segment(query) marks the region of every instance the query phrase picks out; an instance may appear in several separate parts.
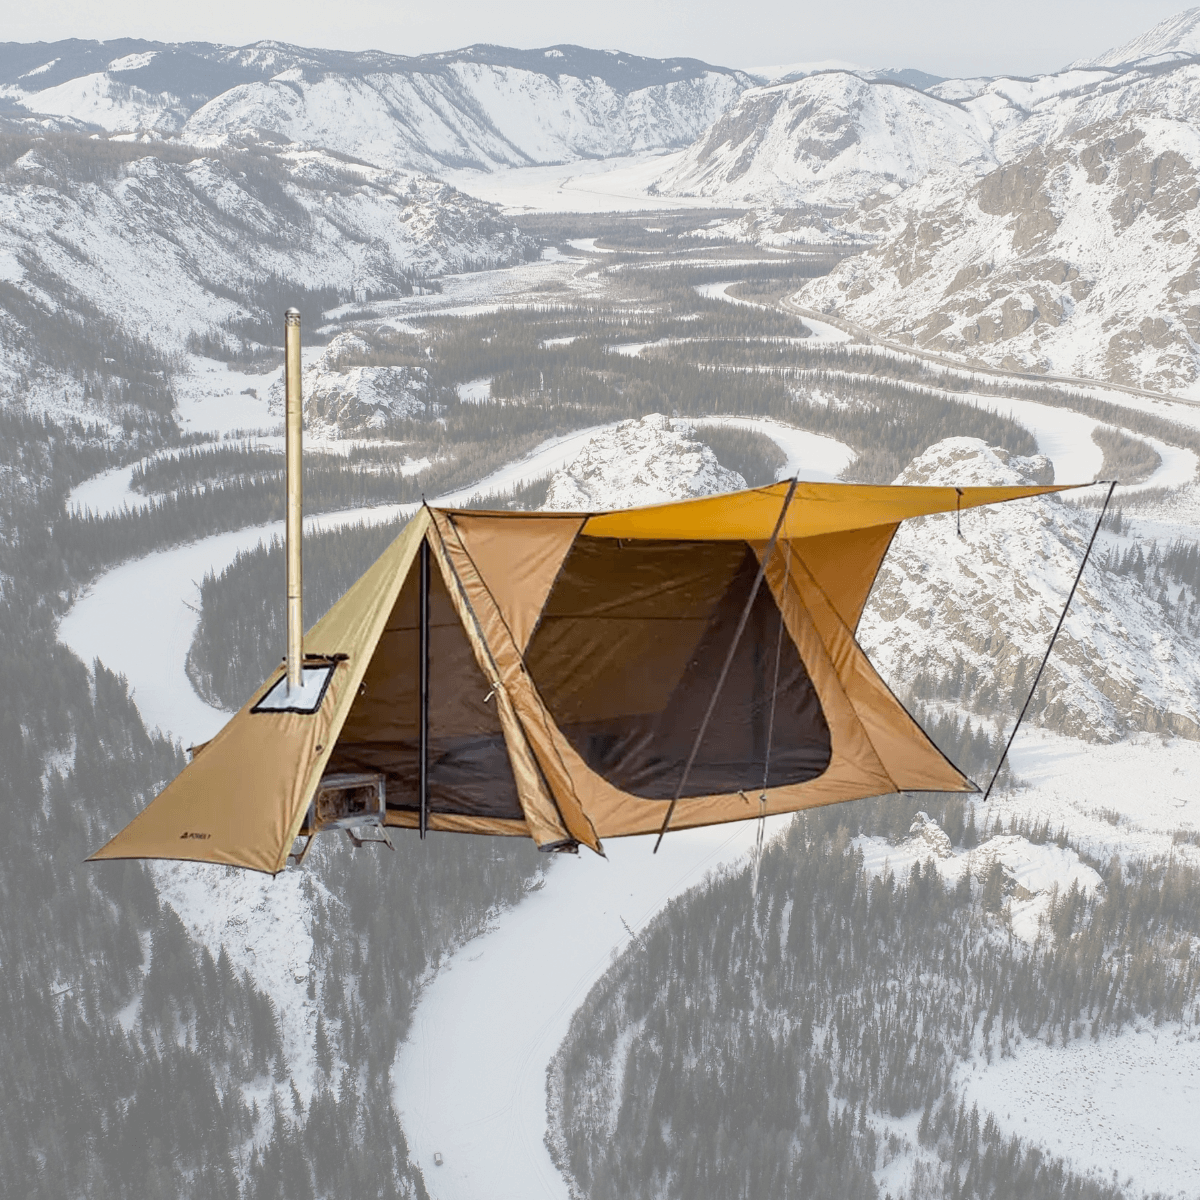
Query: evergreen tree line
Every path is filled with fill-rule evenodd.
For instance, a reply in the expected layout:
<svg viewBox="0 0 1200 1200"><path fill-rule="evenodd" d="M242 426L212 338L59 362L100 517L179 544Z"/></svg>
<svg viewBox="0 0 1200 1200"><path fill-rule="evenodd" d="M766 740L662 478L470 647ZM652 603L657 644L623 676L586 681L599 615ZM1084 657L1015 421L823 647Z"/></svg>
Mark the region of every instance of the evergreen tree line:
<svg viewBox="0 0 1200 1200"><path fill-rule="evenodd" d="M76 577L85 578L104 567L157 548L247 526L284 519L286 507L282 458L270 457L261 462L273 464L259 473L249 471L181 487L176 492L154 497L144 508L103 515L63 512L56 524L53 538ZM430 466L417 474L404 474L401 465L372 464L334 454L305 462L304 501L306 514L388 504L415 504L484 477L526 453L543 438L564 431L562 421L551 418L549 432L508 434L455 445L455 453L434 458ZM438 455L445 444L439 435L433 445L411 444L406 452L418 457L422 448ZM174 456L184 471L208 468L205 459ZM165 482L168 466L158 476Z"/></svg>
<svg viewBox="0 0 1200 1200"><path fill-rule="evenodd" d="M1104 458L1097 479L1117 479L1126 484L1140 483L1149 478L1161 465L1161 458L1157 451L1142 439L1131 437L1120 430L1097 425L1092 431L1092 440L1103 450Z"/></svg>
<svg viewBox="0 0 1200 1200"><path fill-rule="evenodd" d="M1029 432L1007 417L946 397L866 376L836 381L840 404L823 404L798 395L782 380L760 373L716 373L662 354L651 358L610 355L599 345L576 342L564 349L560 362L501 372L492 379L492 396L503 401L537 397L556 407L575 403L610 414L609 419L643 416L656 411L683 417L719 415L768 416L848 443L859 455L846 476L870 482L890 482L915 456L946 436L974 436L1022 455L1036 454L1036 443ZM833 383L816 376L814 386ZM590 351L594 366L581 363Z"/></svg>
<svg viewBox="0 0 1200 1200"><path fill-rule="evenodd" d="M0 799L10 823L0 848L0 899L6 914L0 936L0 1195L55 1198L138 1196L208 1200L346 1196L413 1198L426 1194L392 1105L386 1076L420 982L451 948L521 894L539 866L532 846L442 835L398 841L396 854L355 853L338 842L316 847L307 864L315 903L313 1001L319 1010L328 1060L308 1106L290 1082L282 1029L270 998L223 955L199 946L158 896L152 871L138 861L83 865L83 859L137 813L184 764L178 745L145 730L124 681L97 662L90 671L54 638L56 621L82 581L48 533L70 487L119 460L155 448L153 426L127 446L105 442L99 431L2 413L0 427L0 636L13 648L0 698Z"/></svg>
<svg viewBox="0 0 1200 1200"><path fill-rule="evenodd" d="M1176 862L1126 872L1116 859L1104 870L1104 891L1091 899L1075 888L1055 898L1045 928L1032 947L997 934L995 914L1009 885L998 865L982 881L946 885L932 864L915 864L905 876L870 877L842 819L859 806L847 805L801 815L763 857L756 891L745 868L710 879L654 919L589 994L548 1072L552 1153L580 1196L603 1200L719 1195L757 1200L822 1195L876 1197L873 1172L903 1148L881 1138L889 1119L921 1113L912 1197L1114 1199L1117 1187L1073 1171L1029 1138L1008 1136L958 1095L954 1074L964 1060L1013 1054L1025 1039L1057 1044L1118 1030L1133 1021L1200 1022L1200 963L1193 947L1200 930L1200 874Z"/></svg>

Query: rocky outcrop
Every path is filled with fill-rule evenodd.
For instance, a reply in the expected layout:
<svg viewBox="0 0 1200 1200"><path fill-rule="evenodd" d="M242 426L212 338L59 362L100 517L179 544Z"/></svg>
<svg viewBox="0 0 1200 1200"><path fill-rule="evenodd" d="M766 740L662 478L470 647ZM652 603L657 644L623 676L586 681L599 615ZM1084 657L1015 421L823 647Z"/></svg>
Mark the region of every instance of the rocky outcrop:
<svg viewBox="0 0 1200 1200"><path fill-rule="evenodd" d="M685 431L674 427L670 419L657 413L637 420L626 421L593 437L574 460L552 476L544 508L553 511L590 511L653 504L743 489L747 485L742 476L721 466L711 448L695 440Z"/></svg>
<svg viewBox="0 0 1200 1200"><path fill-rule="evenodd" d="M992 718L1007 730L1021 707L1073 581L1095 519L1095 510L1075 508L1057 497L1043 497L965 512L959 538L954 513L912 520L902 525L876 582L860 626L859 639L885 678L911 697ZM1179 606L1134 577L1107 570L1102 546L1093 554L1026 720L1083 739L1109 741L1136 731L1167 732L1200 739L1200 661L1189 638L1175 634ZM1053 475L1046 459L1011 456L970 438L953 438L929 447L896 481L909 484L1006 485L1045 481Z"/></svg>
<svg viewBox="0 0 1200 1200"><path fill-rule="evenodd" d="M319 360L303 373L302 384L306 428L314 435L340 437L382 428L391 420L423 414L426 410L428 373L424 368L408 365L365 366L347 364L355 359L370 355L372 347L356 333L344 333L332 339ZM271 409L282 416L284 399L282 381L275 381L268 394Z"/></svg>

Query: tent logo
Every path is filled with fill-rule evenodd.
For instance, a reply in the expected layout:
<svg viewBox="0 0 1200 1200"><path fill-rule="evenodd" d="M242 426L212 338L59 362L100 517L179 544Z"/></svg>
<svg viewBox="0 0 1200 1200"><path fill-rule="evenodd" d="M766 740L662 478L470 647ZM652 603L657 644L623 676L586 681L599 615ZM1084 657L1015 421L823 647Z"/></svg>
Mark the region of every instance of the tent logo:
<svg viewBox="0 0 1200 1200"><path fill-rule="evenodd" d="M200 832L193 832L185 831L180 836L180 840L190 839L201 840L207 840L211 838L211 834Z"/></svg>

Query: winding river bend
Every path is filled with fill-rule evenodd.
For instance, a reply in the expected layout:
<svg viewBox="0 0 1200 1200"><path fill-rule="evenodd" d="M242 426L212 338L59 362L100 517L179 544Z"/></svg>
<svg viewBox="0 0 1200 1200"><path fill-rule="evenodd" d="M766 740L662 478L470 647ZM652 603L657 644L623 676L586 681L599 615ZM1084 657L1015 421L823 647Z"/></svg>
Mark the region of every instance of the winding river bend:
<svg viewBox="0 0 1200 1200"><path fill-rule="evenodd" d="M753 825L673 833L654 857L647 839L611 842L607 861L588 854L548 863L544 885L447 961L420 997L410 1037L392 1068L393 1095L415 1160L436 1200L531 1200L568 1195L545 1149L545 1069L581 1000L612 958L669 899L744 855L755 837ZM89 664L96 659L127 677L144 721L190 744L210 737L228 716L196 697L183 668L198 617L190 605L205 571L221 571L239 552L282 531L276 524L253 527L155 553L111 569L90 587L60 624L60 638ZM1030 402L989 400L1029 427L1063 481L1092 477L1103 459L1090 437L1094 419ZM787 471L818 479L836 476L853 456L838 443L764 420L743 417L736 422L773 436L787 455ZM438 503L454 504L480 492L504 490L568 463L595 429L547 442L531 456ZM260 932L238 929L238 938L261 938L259 983L271 991L283 1012L302 1013L304 991L290 979L303 964L288 964L289 979L279 979L266 941L290 936L276 920ZM191 906L189 925L200 929L215 884L197 867L169 868L176 885L165 892L173 904ZM1155 442L1163 464L1146 486L1173 486L1195 475L1193 453ZM392 506L310 517L309 528L390 519L405 510ZM253 881L252 890L288 909L289 879ZM289 911L299 935L305 914L293 906ZM211 938L229 936L208 918ZM295 1044L300 1059L310 1052Z"/></svg>

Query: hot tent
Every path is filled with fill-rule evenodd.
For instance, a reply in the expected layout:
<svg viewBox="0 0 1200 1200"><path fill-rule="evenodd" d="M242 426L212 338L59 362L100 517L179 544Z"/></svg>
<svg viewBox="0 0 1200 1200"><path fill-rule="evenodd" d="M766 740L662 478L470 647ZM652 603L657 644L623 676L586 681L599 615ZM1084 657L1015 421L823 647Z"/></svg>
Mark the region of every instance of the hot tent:
<svg viewBox="0 0 1200 1200"><path fill-rule="evenodd" d="M274 873L284 868L297 835L321 827L316 803L332 780L376 780L386 826L531 837L544 851L586 845L599 852L604 837L658 832L675 795L671 829L719 823L903 790L975 791L974 785L938 750L883 682L856 641L854 631L881 562L902 519L1063 490L1045 486L976 488L803 484L786 484L649 508L594 514L514 513L421 508L389 548L306 635L303 688L288 694L281 668L167 788L92 858L175 858L229 864Z"/></svg>

